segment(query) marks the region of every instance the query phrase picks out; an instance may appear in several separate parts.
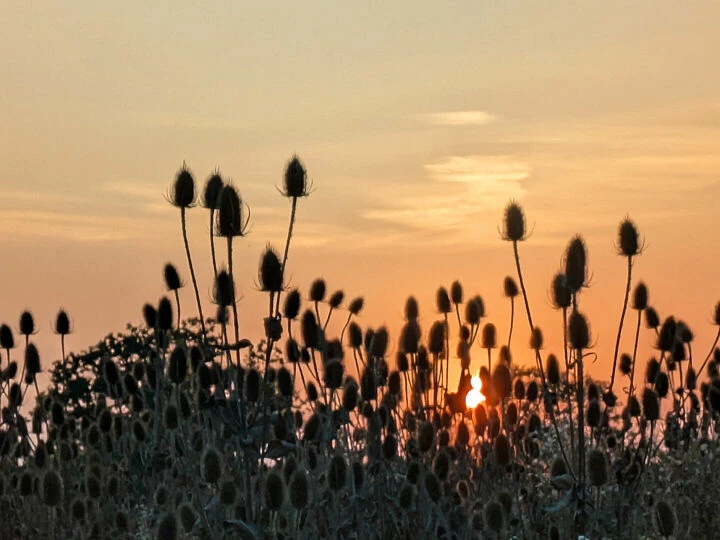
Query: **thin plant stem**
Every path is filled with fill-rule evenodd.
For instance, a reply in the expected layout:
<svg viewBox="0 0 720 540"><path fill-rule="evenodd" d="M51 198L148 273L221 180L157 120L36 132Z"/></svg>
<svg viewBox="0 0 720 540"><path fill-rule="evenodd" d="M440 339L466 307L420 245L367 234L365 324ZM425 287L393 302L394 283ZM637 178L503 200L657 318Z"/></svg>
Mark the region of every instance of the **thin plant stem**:
<svg viewBox="0 0 720 540"><path fill-rule="evenodd" d="M635 335L633 352L631 369L630 378L630 383L628 397L632 396L634 392L634 380L636 360L639 339L639 335L641 322L642 311L638 310L636 329Z"/></svg>
<svg viewBox="0 0 720 540"><path fill-rule="evenodd" d="M619 350L624 320L627 308L631 285L633 259L630 255L628 258L627 273L627 279L623 304L615 345L613 359L613 363L609 388L611 393L614 385L617 363Z"/></svg>
<svg viewBox="0 0 720 540"><path fill-rule="evenodd" d="M204 342L207 342L207 338L204 318L198 289L197 282L191 255L187 236L186 217L186 207L181 207L181 220L183 240L187 257L195 294Z"/></svg>
<svg viewBox="0 0 720 540"><path fill-rule="evenodd" d="M510 348L513 331L514 323L514 316L515 312L514 301L514 297L511 297L510 300L511 305L510 322L508 339L507 344L508 348Z"/></svg>
<svg viewBox="0 0 720 540"><path fill-rule="evenodd" d="M234 288L233 262L232 243L232 237L228 235L227 240L228 262L228 270L233 287ZM239 326L237 305L236 298L233 298L232 306L234 326L235 344L239 344ZM239 348L236 348L236 367L240 368L240 352Z"/></svg>

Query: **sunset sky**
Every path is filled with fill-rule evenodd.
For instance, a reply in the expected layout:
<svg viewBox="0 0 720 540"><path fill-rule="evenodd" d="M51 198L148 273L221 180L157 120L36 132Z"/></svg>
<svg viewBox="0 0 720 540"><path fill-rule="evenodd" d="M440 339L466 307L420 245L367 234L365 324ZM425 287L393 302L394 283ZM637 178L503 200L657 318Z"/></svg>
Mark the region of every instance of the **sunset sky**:
<svg viewBox="0 0 720 540"><path fill-rule="evenodd" d="M16 328L21 310L32 309L40 329L37 338L45 364L60 354L51 326L59 306L68 309L76 331L68 340L71 350L83 349L129 322L140 324L142 304L163 295L162 266L172 260L189 283L177 211L163 197L184 160L201 186L215 166L236 184L253 213L250 235L237 244L243 334L258 337L267 299L256 289L258 260L266 243L283 247L290 203L278 193L286 161L297 152L316 188L301 204L289 261L290 283L306 293L313 277L324 276L330 289L366 297L362 325L387 324L396 338L406 296L418 297L425 331L435 319L434 292L460 278L468 295L480 293L501 337L507 332L509 305L501 295L503 277L515 274L511 246L498 237L503 208L512 197L523 205L533 234L520 248L533 310L552 350L560 352L559 316L550 308L548 289L569 238L581 232L588 242L592 287L582 294L581 308L589 316L600 357L590 373L606 379L623 295L625 263L615 248L618 222L628 215L636 222L647 244L633 271L649 285L650 301L663 317L672 314L687 321L697 336L696 354L704 358L717 329L712 326L712 308L720 298L720 216L720 2L637 1L615 2L390 2L175 2L69 3L11 2L3 7L0 65L0 320ZM207 211L199 207L189 212L190 237L207 312L211 312ZM519 310L513 348L518 362L530 362L527 322ZM191 286L182 290L185 314L195 314ZM642 334L642 364L651 354L649 333ZM631 330L621 350L630 349Z"/></svg>

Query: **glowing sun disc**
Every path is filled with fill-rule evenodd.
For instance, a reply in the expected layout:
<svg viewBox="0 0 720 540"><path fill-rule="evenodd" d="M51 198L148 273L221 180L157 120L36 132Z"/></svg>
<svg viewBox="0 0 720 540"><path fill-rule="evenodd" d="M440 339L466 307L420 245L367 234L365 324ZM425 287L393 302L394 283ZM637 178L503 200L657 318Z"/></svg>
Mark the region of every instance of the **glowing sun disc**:
<svg viewBox="0 0 720 540"><path fill-rule="evenodd" d="M467 393L466 398L466 405L469 409L473 409L480 403L485 401L485 396L481 392L482 384L481 380L479 376L474 376L471 380L472 389Z"/></svg>

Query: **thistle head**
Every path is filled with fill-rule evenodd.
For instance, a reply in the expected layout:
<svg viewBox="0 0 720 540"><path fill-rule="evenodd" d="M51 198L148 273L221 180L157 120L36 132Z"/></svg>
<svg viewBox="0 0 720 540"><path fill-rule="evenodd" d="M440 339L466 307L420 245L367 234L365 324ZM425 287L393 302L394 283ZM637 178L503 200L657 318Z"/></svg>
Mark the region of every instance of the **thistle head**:
<svg viewBox="0 0 720 540"><path fill-rule="evenodd" d="M637 228L633 221L627 218L620 223L618 234L618 241L617 246L620 254L626 257L632 257L641 253L642 249Z"/></svg>
<svg viewBox="0 0 720 540"><path fill-rule="evenodd" d="M522 241L526 238L526 226L524 212L518 203L512 201L505 207L502 235L503 240L515 242Z"/></svg>
<svg viewBox="0 0 720 540"><path fill-rule="evenodd" d="M184 285L174 265L170 263L166 263L164 267L164 278L166 286L168 291L175 291L179 289Z"/></svg>
<svg viewBox="0 0 720 540"><path fill-rule="evenodd" d="M25 336L29 336L35 334L35 324L33 314L29 311L24 311L21 315L19 324L20 334Z"/></svg>
<svg viewBox="0 0 720 540"><path fill-rule="evenodd" d="M215 235L228 238L245 236L250 217L244 206L236 187L232 184L226 184L222 188L218 197L218 204L215 228Z"/></svg>
<svg viewBox="0 0 720 540"><path fill-rule="evenodd" d="M219 208L219 196L224 184L223 180L218 169L216 169L214 173L207 179L204 189L202 203L205 208L216 210Z"/></svg>
<svg viewBox="0 0 720 540"><path fill-rule="evenodd" d="M170 190L169 199L172 205L178 208L188 208L194 205L196 197L194 179L191 173L184 164L178 172Z"/></svg>
<svg viewBox="0 0 720 540"><path fill-rule="evenodd" d="M268 245L261 259L259 270L259 275L260 289L265 292L280 292L283 288L283 271L282 264L276 251Z"/></svg>
<svg viewBox="0 0 720 540"><path fill-rule="evenodd" d="M308 195L307 175L306 170L297 155L294 155L288 163L285 171L283 189L283 194L289 198L296 198L303 197Z"/></svg>

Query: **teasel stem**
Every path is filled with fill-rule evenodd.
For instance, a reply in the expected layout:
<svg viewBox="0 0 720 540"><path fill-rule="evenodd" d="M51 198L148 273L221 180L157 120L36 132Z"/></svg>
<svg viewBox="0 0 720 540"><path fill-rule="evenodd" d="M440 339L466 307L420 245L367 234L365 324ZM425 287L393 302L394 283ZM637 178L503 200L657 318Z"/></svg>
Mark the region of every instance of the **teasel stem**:
<svg viewBox="0 0 720 540"><path fill-rule="evenodd" d="M239 326L237 304L236 298L233 298L232 307L234 327L235 343L238 344L240 340L239 335ZM228 236L227 239L228 263L228 272L234 284L232 248L232 236ZM236 367L240 368L240 351L238 347L236 350Z"/></svg>
<svg viewBox="0 0 720 540"><path fill-rule="evenodd" d="M204 342L207 342L207 338L205 324L197 282L191 255L187 236L186 215L186 209L184 206L180 208L181 212L181 220L183 240L187 257L195 294Z"/></svg>
<svg viewBox="0 0 720 540"><path fill-rule="evenodd" d="M514 297L510 297L511 308L510 319L509 335L508 336L507 347L510 348L513 331L514 323L514 316L515 312L514 301ZM523 287L523 295L525 295L524 285ZM522 286L522 277L520 277L521 284ZM519 265L518 268L519 270Z"/></svg>
<svg viewBox="0 0 720 540"><path fill-rule="evenodd" d="M289 252L290 243L293 232L296 215L297 203L298 197L292 197L290 220L288 230L282 263L282 269L283 283L285 279L285 270ZM277 296L277 301L275 311L279 313L280 295L279 293ZM318 316L318 322L321 320Z"/></svg>
<svg viewBox="0 0 720 540"><path fill-rule="evenodd" d="M628 303L631 285L633 258L632 256L628 256L627 277L625 293L616 340L615 345L613 359L613 364L611 374L611 378L609 386L609 391L612 392L614 384L617 364L620 343L624 321Z"/></svg>
<svg viewBox="0 0 720 540"><path fill-rule="evenodd" d="M714 341L706 358L703 362L700 368L697 373L699 375L701 374L705 367L708 362L713 355L713 353L720 339L720 326L719 328Z"/></svg>
<svg viewBox="0 0 720 540"><path fill-rule="evenodd" d="M217 279L218 271L217 266L215 246L214 237L216 236L212 233L214 232L214 227L215 217L214 219L215 212L215 208L210 208L210 224L209 231L210 241L211 255L211 259L213 270L213 275L214 279Z"/></svg>
<svg viewBox="0 0 720 540"><path fill-rule="evenodd" d="M579 527L578 533L584 536L585 532L584 502L585 492L585 435L584 431L585 427L584 408L584 379L582 350L575 350L576 356L576 363L578 371L577 392L578 414L578 468L577 472L578 478L578 490L579 490L577 507L578 511Z"/></svg>
<svg viewBox="0 0 720 540"><path fill-rule="evenodd" d="M178 330L180 330L181 324L181 315L180 302L178 289L174 289L174 293L176 301L177 311L177 326Z"/></svg>
<svg viewBox="0 0 720 540"><path fill-rule="evenodd" d="M446 313L444 314L445 322L445 386L445 394L447 394L449 386L449 376L450 358L449 335L449 325L448 314Z"/></svg>
<svg viewBox="0 0 720 540"><path fill-rule="evenodd" d="M63 363L64 363L66 358L65 349L65 336L66 335L62 334L60 335L61 339L61 350ZM9 364L9 350L8 352L8 366Z"/></svg>
<svg viewBox="0 0 720 540"><path fill-rule="evenodd" d="M564 353L566 368L566 384L569 389L570 386L570 376L571 370L568 353L568 338L567 315L567 307L562 307L563 321L563 335ZM568 390L567 398L569 423L571 453L574 457L575 451L575 440L573 420L572 393Z"/></svg>
<svg viewBox="0 0 720 540"><path fill-rule="evenodd" d="M642 311L638 311L636 330L635 335L631 369L630 378L630 386L628 395L629 399L634 393L634 379L636 360L639 338L640 329L641 323Z"/></svg>
<svg viewBox="0 0 720 540"><path fill-rule="evenodd" d="M517 272L525 305L527 317L531 332L533 331L534 327L527 295L522 272L521 269L517 241L513 239L513 249ZM537 366L540 374L543 386L544 388L546 385L546 380L544 371L538 348L535 352Z"/></svg>

